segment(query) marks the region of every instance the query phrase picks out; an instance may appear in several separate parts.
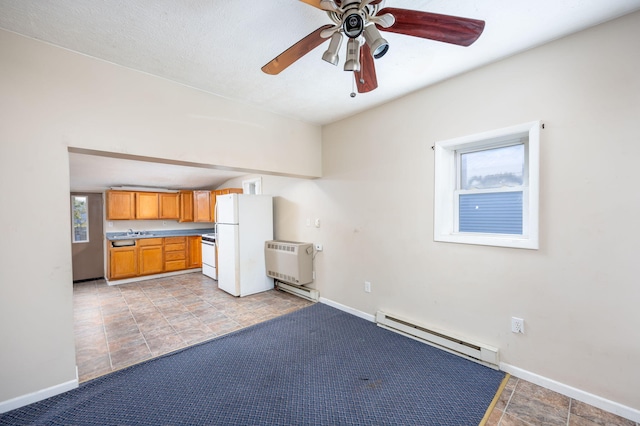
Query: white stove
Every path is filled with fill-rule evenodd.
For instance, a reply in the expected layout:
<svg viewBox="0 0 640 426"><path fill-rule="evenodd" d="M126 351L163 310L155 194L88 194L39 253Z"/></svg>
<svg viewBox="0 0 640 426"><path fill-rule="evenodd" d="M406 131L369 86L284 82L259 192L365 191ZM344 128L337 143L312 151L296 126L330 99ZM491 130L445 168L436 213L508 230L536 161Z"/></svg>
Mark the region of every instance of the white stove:
<svg viewBox="0 0 640 426"><path fill-rule="evenodd" d="M216 253L216 237L217 237L215 233L211 233L207 234L202 234L202 270L203 274L213 279L217 280Z"/></svg>

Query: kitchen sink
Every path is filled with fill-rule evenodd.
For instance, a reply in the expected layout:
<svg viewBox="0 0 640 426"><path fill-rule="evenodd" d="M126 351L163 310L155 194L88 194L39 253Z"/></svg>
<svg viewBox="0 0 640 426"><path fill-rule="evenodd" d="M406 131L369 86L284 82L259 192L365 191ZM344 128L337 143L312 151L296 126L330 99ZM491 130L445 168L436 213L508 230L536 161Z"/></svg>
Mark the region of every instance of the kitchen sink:
<svg viewBox="0 0 640 426"><path fill-rule="evenodd" d="M155 237L156 235L157 234L146 232L137 232L133 233L128 233L124 235L113 236L109 239L114 240L133 239L144 238Z"/></svg>

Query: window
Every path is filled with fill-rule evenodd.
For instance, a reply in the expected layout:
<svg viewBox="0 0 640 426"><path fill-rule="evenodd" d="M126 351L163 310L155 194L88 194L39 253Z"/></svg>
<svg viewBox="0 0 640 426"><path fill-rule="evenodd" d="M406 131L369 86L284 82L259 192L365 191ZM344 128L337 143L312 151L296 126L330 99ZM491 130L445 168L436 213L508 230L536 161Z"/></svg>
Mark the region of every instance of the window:
<svg viewBox="0 0 640 426"><path fill-rule="evenodd" d="M259 177L253 179L243 180L242 184L243 188L243 194L262 194L262 179Z"/></svg>
<svg viewBox="0 0 640 426"><path fill-rule="evenodd" d="M538 249L538 218L539 144L540 122L532 122L504 129L438 142L434 146L435 158L434 240L438 241L534 249Z"/></svg>
<svg viewBox="0 0 640 426"><path fill-rule="evenodd" d="M89 242L89 234L88 229L89 224L88 211L88 196L71 196L72 204L72 243L78 243Z"/></svg>

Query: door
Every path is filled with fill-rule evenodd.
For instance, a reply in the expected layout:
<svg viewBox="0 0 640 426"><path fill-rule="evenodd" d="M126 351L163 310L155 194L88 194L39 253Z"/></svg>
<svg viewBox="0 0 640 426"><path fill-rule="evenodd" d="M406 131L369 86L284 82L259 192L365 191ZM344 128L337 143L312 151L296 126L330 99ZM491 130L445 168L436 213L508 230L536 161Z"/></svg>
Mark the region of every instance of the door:
<svg viewBox="0 0 640 426"><path fill-rule="evenodd" d="M226 194L224 195L219 195L216 197L217 219L217 223L232 224L238 224L238 194Z"/></svg>
<svg viewBox="0 0 640 426"><path fill-rule="evenodd" d="M138 192L135 194L136 206L136 219L159 219L159 194L151 192Z"/></svg>
<svg viewBox="0 0 640 426"><path fill-rule="evenodd" d="M110 256L109 262L110 270L109 279L114 280L138 276L138 269L137 246L126 246L128 247L111 248L109 252Z"/></svg>
<svg viewBox="0 0 640 426"><path fill-rule="evenodd" d="M213 216L211 212L210 198L211 196L210 191L194 191L194 202L193 207L194 222L212 222Z"/></svg>
<svg viewBox="0 0 640 426"><path fill-rule="evenodd" d="M221 224L217 226L217 235L216 246L218 257L218 266L217 270L218 276L218 287L222 290L235 296L240 296L239 279L239 248L238 244L239 238L239 229L238 225Z"/></svg>
<svg viewBox="0 0 640 426"><path fill-rule="evenodd" d="M104 277L104 245L103 222L103 201L102 194L90 193L71 193L72 227L72 263L73 281L79 281Z"/></svg>
<svg viewBox="0 0 640 426"><path fill-rule="evenodd" d="M216 247L214 242L206 241L201 241L201 263L203 274L207 276L216 280L218 279L216 265Z"/></svg>
<svg viewBox="0 0 640 426"><path fill-rule="evenodd" d="M162 238L148 238L144 239L137 240L138 252L138 275L147 275L161 273L164 271L163 240Z"/></svg>
<svg viewBox="0 0 640 426"><path fill-rule="evenodd" d="M187 268L200 268L202 265L202 244L200 236L191 236L187 238Z"/></svg>

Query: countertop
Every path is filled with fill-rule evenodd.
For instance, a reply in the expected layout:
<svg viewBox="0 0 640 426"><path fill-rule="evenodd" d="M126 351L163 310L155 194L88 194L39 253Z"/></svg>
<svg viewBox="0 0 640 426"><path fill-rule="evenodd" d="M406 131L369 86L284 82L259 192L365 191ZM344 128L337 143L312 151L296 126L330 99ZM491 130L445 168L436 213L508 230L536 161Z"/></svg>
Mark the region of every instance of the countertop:
<svg viewBox="0 0 640 426"><path fill-rule="evenodd" d="M213 233L215 229L211 228L204 228L200 229L190 229L168 230L135 231L133 235L126 232L106 232L106 240L113 241L127 239L159 238L165 237L184 236L201 236L202 234Z"/></svg>

